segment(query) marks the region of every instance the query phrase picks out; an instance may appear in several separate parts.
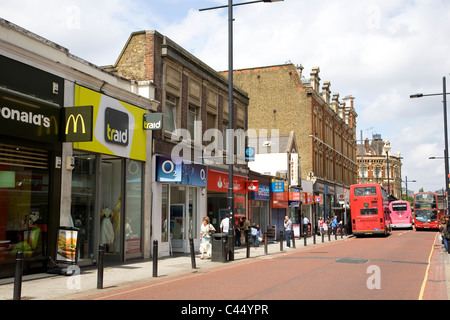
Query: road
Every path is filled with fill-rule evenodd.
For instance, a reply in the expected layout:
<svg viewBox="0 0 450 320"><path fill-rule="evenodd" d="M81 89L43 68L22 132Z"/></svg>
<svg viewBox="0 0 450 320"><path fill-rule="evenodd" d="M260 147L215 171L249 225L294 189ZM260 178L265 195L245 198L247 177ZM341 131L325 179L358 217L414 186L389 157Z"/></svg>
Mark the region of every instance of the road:
<svg viewBox="0 0 450 320"><path fill-rule="evenodd" d="M224 264L217 268L122 288L82 298L88 300L257 300L296 300L300 299L319 300L388 300L447 299L446 283L440 278L432 279L428 277L442 277L442 271L428 268L428 262L431 257L439 255L440 248L436 244L436 232L417 232L413 230L397 230L387 237L351 238L343 241L326 243L297 250L288 250L283 253Z"/></svg>

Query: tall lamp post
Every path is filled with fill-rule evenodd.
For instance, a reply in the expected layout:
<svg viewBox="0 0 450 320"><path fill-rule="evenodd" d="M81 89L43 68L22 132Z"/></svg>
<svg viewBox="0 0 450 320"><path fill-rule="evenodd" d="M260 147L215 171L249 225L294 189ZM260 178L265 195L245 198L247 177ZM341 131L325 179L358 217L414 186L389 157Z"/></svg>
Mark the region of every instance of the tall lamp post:
<svg viewBox="0 0 450 320"><path fill-rule="evenodd" d="M443 92L435 94L424 94L420 93L412 95L410 95L410 98L419 98L429 96L438 96L443 95L443 104L444 126L444 134L445 148L444 152L445 170L445 189L447 196L447 208L450 208L449 203L450 199L449 194L450 185L449 187L449 171L448 148L448 142L447 119L447 101L446 94L447 96L446 87L446 77L443 77Z"/></svg>
<svg viewBox="0 0 450 320"><path fill-rule="evenodd" d="M230 224L229 233L230 237L229 246L229 260L234 262L234 227L235 223L234 208L234 152L234 136L233 132L234 128L234 122L233 109L234 99L233 62L233 6L239 6L262 2L268 3L284 1L285 0L259 0L233 4L233 0L228 0L228 5L219 6L201 9L198 11L204 11L224 8L228 8L228 60L229 64L228 75L229 113L229 124L230 128L227 130L228 156L227 162L229 166L229 186L227 191L228 203L228 209L230 213Z"/></svg>
<svg viewBox="0 0 450 320"><path fill-rule="evenodd" d="M407 176L405 176L405 181L404 181L406 185L406 190L405 195L406 193L406 199L409 199L407 198L408 194L408 182L418 182L415 180L408 180Z"/></svg>

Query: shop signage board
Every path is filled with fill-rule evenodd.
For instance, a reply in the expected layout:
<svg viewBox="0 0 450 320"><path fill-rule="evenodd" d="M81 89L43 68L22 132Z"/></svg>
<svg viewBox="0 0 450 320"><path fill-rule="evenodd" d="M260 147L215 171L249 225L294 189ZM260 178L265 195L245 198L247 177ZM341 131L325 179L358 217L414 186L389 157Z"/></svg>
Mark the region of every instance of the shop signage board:
<svg viewBox="0 0 450 320"><path fill-rule="evenodd" d="M229 174L225 173L219 171L208 169L208 173L207 186L209 191L227 192L229 185ZM234 173L233 178L233 187L234 193L246 193L246 184L247 178L243 176L235 175Z"/></svg>
<svg viewBox="0 0 450 320"><path fill-rule="evenodd" d="M144 130L155 131L157 131L162 130L163 124L163 114L161 113L145 113L143 122L144 124Z"/></svg>
<svg viewBox="0 0 450 320"><path fill-rule="evenodd" d="M6 93L0 91L0 134L11 135L22 138L51 143L58 143L60 140L59 129L60 131L60 107L35 100L28 99L24 97Z"/></svg>
<svg viewBox="0 0 450 320"><path fill-rule="evenodd" d="M274 193L280 193L284 192L284 182L282 181L273 181L271 184L271 191Z"/></svg>
<svg viewBox="0 0 450 320"><path fill-rule="evenodd" d="M63 108L63 126L64 130L63 135L63 142L88 142L92 141L93 137L93 106L83 106L77 107Z"/></svg>
<svg viewBox="0 0 450 320"><path fill-rule="evenodd" d="M147 150L146 141L147 134L142 125L142 120L147 111L141 108L113 98L98 92L79 86L75 86L75 105L80 106L93 105L93 138L91 142L78 142L74 143L74 148L98 153L107 154L142 161L146 161Z"/></svg>
<svg viewBox="0 0 450 320"><path fill-rule="evenodd" d="M55 262L60 263L73 264L77 264L78 256L78 251L77 247L78 239L78 235L79 229L75 228L65 227L58 227L58 237L57 242L56 257Z"/></svg>
<svg viewBox="0 0 450 320"><path fill-rule="evenodd" d="M175 183L194 186L205 187L207 186L207 167L200 164L184 163L181 158L172 159L174 158L167 156L156 156L156 181L161 182Z"/></svg>
<svg viewBox="0 0 450 320"><path fill-rule="evenodd" d="M258 190L253 192L253 200L262 200L269 201L270 199L270 189L269 185L263 185L259 184L258 189Z"/></svg>

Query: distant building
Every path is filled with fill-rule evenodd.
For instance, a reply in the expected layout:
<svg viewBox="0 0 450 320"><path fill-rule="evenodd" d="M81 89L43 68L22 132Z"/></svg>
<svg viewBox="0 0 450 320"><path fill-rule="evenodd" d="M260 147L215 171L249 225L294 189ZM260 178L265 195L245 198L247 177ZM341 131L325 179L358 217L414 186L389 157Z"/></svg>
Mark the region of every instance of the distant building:
<svg viewBox="0 0 450 320"><path fill-rule="evenodd" d="M358 183L379 183L394 197L401 200L402 182L401 178L402 158L400 152L392 155L390 141L381 139L381 134L374 134L371 142L367 137L363 144L358 144L357 158L358 160Z"/></svg>

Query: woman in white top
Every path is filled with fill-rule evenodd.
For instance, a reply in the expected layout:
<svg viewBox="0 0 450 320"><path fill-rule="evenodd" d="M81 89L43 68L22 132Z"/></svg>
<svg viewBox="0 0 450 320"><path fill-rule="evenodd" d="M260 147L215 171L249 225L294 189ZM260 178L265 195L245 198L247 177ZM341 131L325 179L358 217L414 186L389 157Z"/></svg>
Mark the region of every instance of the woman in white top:
<svg viewBox="0 0 450 320"><path fill-rule="evenodd" d="M201 241L200 247L201 257L200 259L204 260L204 254L206 251L208 259L211 258L211 237L210 232L215 231L217 231L215 229L210 223L209 217L205 216L202 220L201 231L200 233Z"/></svg>

